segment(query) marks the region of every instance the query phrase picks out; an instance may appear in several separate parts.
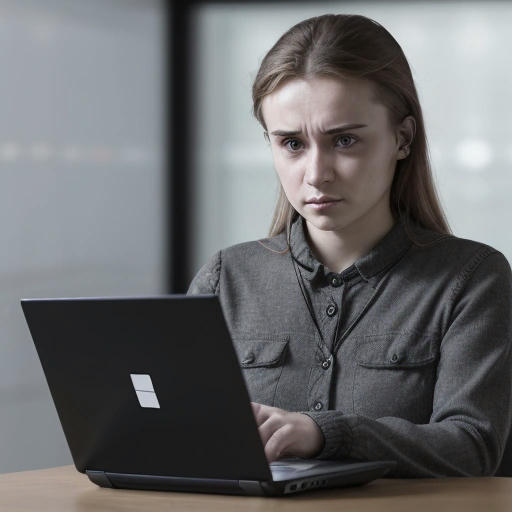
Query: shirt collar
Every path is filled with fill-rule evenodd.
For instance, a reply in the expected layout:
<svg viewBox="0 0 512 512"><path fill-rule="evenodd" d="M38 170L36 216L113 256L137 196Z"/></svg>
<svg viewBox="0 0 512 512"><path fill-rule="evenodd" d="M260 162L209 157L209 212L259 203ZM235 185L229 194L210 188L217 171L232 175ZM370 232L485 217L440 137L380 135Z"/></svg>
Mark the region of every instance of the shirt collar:
<svg viewBox="0 0 512 512"><path fill-rule="evenodd" d="M361 257L349 267L339 274L345 282L358 274L367 281L372 277L389 267L402 256L412 243L406 233L403 220L399 219L382 239L367 253ZM309 246L305 235L304 218L299 215L292 224L290 235L290 249L293 259L306 270L304 277L310 280L314 279L320 274L325 274L329 273L328 269L315 258Z"/></svg>

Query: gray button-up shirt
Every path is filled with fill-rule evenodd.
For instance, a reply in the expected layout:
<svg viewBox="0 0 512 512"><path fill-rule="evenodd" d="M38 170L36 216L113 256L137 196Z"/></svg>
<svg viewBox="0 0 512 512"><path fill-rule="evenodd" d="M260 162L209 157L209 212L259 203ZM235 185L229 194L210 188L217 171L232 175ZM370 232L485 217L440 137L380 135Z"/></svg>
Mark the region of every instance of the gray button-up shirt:
<svg viewBox="0 0 512 512"><path fill-rule="evenodd" d="M318 458L332 459L350 457L369 460L390 459L398 462L394 476L491 475L498 469L512 420L512 274L507 260L500 252L484 244L418 228L409 229L399 220L374 248L338 275L314 258L305 237L303 219L299 216L292 226L289 249L285 233L272 238L238 244L219 251L199 271L189 287L188 294L218 294L252 401L308 414L321 428L326 442Z"/></svg>

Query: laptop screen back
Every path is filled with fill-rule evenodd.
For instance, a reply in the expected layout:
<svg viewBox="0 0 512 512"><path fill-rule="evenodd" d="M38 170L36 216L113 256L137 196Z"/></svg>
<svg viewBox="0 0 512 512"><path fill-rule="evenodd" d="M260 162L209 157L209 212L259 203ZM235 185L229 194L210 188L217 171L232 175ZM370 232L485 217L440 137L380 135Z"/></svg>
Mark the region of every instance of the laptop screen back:
<svg viewBox="0 0 512 512"><path fill-rule="evenodd" d="M249 398L218 299L214 295L192 296L177 295L151 298L27 299L21 303L66 437L78 471L95 470L124 473L226 479L270 480L270 474L250 405Z"/></svg>

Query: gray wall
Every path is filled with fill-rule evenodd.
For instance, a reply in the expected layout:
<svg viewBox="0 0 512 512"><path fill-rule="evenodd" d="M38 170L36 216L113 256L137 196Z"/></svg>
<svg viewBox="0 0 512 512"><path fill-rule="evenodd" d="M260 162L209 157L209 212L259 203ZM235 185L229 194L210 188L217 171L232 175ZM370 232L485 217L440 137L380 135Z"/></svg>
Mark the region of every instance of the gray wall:
<svg viewBox="0 0 512 512"><path fill-rule="evenodd" d="M211 5L202 7L196 21L198 35L197 56L197 135L194 140L198 176L197 187L199 198L194 224L195 244L193 267L195 271L217 250L232 244L267 236L278 188L269 148L263 138L261 126L251 117L251 85L262 58L281 34L300 20L325 13L354 13L369 16L384 25L402 46L411 66L424 112L437 186L451 226L456 235L489 243L502 251L512 262L512 231L508 228L512 215L512 149L510 122L512 115L512 68L510 64L512 2L343 2L279 3L260 5Z"/></svg>
<svg viewBox="0 0 512 512"><path fill-rule="evenodd" d="M52 466L71 462L70 455L19 304L20 297L156 294L163 291L164 190L163 183L163 20L160 0L2 0L0 9L0 402L2 409L0 424L0 472Z"/></svg>

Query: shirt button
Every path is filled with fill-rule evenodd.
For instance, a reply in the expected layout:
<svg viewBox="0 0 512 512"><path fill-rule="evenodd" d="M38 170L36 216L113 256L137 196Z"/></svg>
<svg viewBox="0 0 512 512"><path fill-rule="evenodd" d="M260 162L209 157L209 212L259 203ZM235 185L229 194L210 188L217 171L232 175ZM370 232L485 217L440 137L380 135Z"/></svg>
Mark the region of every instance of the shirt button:
<svg viewBox="0 0 512 512"><path fill-rule="evenodd" d="M399 356L397 354L393 354L391 358L391 362L393 363L397 363L399 360Z"/></svg>
<svg viewBox="0 0 512 512"><path fill-rule="evenodd" d="M323 407L321 402L316 402L314 406L314 409L317 411L321 410L322 408Z"/></svg>
<svg viewBox="0 0 512 512"><path fill-rule="evenodd" d="M333 304L331 304L326 308L326 312L329 317L330 317L334 316L337 312L338 310L337 305Z"/></svg>
<svg viewBox="0 0 512 512"><path fill-rule="evenodd" d="M327 370L330 366L330 361L328 360L324 360L326 361L323 361L321 365L323 369Z"/></svg>
<svg viewBox="0 0 512 512"><path fill-rule="evenodd" d="M330 284L334 287L339 287L342 283L342 279L338 276L336 275L332 275L330 279Z"/></svg>

